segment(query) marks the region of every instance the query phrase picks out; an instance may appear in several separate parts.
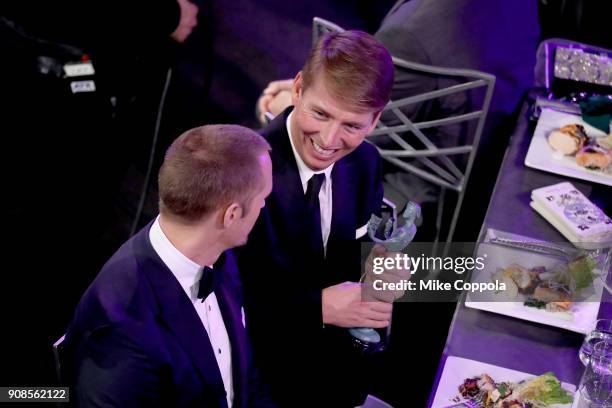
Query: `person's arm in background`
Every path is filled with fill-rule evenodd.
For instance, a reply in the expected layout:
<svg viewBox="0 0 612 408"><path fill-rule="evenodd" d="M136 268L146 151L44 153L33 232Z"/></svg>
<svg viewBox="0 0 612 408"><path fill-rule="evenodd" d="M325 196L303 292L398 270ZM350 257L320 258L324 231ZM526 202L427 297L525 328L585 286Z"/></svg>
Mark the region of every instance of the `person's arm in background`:
<svg viewBox="0 0 612 408"><path fill-rule="evenodd" d="M174 31L170 35L171 38L180 43L184 43L198 23L197 15L199 10L198 6L188 0L177 0L180 10L180 16L178 25Z"/></svg>
<svg viewBox="0 0 612 408"><path fill-rule="evenodd" d="M266 118L266 113L270 113L275 117L292 104L291 96L291 92L293 85L293 79L284 79L270 82L263 91L257 102L256 109L257 118L262 125L264 125L268 122Z"/></svg>
<svg viewBox="0 0 612 408"><path fill-rule="evenodd" d="M402 4L396 11L387 16L375 34L376 38L383 44L394 57L407 61L427 65L446 65L432 59L439 54L436 49L443 49L445 38L436 34L436 30L432 30L431 35L425 36L423 32L418 30L413 14L418 2ZM418 71L402 68L396 64L395 69L391 100L395 101L412 96L452 86L462 82L460 78L428 74ZM469 112L466 92L460 92L449 95L406 105L401 107L402 113L410 120L416 122L438 119ZM462 137L466 124L458 123L424 130L425 134L439 147L450 147L460 145L463 141ZM392 113L384 113L380 119L388 126L393 126L401 124L400 120ZM372 139L378 145L387 145L391 148L398 148L387 136L377 136ZM401 136L409 142L413 136L408 132ZM460 159L461 155L455 158Z"/></svg>

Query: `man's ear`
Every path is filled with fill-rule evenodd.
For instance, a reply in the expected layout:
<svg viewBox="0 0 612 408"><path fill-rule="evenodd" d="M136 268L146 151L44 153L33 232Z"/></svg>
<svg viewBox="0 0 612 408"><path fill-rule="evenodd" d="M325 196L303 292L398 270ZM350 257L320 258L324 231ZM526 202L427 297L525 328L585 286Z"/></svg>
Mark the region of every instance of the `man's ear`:
<svg viewBox="0 0 612 408"><path fill-rule="evenodd" d="M293 86L291 92L292 98L292 102L293 106L297 106L297 105L299 101L302 96L303 90L303 78L302 71L299 71L295 77L293 82Z"/></svg>
<svg viewBox="0 0 612 408"><path fill-rule="evenodd" d="M226 209L223 215L222 223L224 228L228 228L234 224L238 219L242 218L243 212L243 207L239 204L234 202L229 205Z"/></svg>

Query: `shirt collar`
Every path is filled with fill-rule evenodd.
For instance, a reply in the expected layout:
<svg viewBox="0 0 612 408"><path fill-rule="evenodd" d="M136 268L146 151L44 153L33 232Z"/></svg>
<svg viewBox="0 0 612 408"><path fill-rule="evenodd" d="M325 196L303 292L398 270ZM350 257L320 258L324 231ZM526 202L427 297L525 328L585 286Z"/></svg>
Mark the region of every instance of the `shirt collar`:
<svg viewBox="0 0 612 408"><path fill-rule="evenodd" d="M203 267L194 262L183 254L172 244L163 231L159 223L159 215L151 227L149 233L149 238L154 249L176 278L187 295L191 297L192 293L191 289L200 279L202 275Z"/></svg>
<svg viewBox="0 0 612 408"><path fill-rule="evenodd" d="M292 116L294 112L293 110L288 116L286 120L286 127L292 149L298 168L300 178L304 192L305 193L307 189L307 183L314 174L318 174L325 173L326 181L330 180L331 174L334 164L333 163L325 169L320 171L314 171L307 166L299 154L296 149L292 138L291 129L290 125Z"/></svg>

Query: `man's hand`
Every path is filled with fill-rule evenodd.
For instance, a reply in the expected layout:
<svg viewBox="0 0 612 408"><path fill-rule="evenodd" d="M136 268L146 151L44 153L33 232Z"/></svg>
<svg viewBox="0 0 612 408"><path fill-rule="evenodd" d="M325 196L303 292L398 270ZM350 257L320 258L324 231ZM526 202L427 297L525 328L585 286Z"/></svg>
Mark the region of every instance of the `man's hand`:
<svg viewBox="0 0 612 408"><path fill-rule="evenodd" d="M409 280L411 276L409 268L403 268L403 263L401 264L402 268L384 268L383 272L379 274L374 274L374 258L394 258L398 255L403 256L400 252L388 252L381 244L376 244L372 249L366 261L365 270L365 275L364 284L368 286L364 289L368 299L391 303L397 299L401 298L404 294L404 290L398 289L389 289L387 287L383 290L375 290L373 286L374 280L380 280L378 287L382 286L382 283L391 284L396 284L400 283L404 280Z"/></svg>
<svg viewBox="0 0 612 408"><path fill-rule="evenodd" d="M293 85L293 79L287 79L270 82L263 92L257 103L257 108L259 115L259 119L262 124L266 124L265 113L269 112L276 116L289 106L292 104L291 93Z"/></svg>
<svg viewBox="0 0 612 408"><path fill-rule="evenodd" d="M199 12L198 6L192 3L188 0L177 0L180 8L180 17L179 24L170 37L182 44L189 36L198 23L197 18L198 10Z"/></svg>
<svg viewBox="0 0 612 408"><path fill-rule="evenodd" d="M326 288L322 290L322 301L323 323L347 328L358 327L384 328L388 325L391 318L392 304L381 302L363 302L361 299L361 284L353 282L346 282Z"/></svg>

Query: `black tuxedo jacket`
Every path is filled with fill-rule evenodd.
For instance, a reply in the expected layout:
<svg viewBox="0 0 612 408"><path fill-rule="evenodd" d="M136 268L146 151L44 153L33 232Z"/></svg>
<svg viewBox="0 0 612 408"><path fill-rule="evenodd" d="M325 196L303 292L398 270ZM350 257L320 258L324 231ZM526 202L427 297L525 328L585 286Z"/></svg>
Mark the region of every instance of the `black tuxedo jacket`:
<svg viewBox="0 0 612 408"><path fill-rule="evenodd" d="M286 128L286 120L291 107L266 127L262 133L272 147L271 156L273 167L273 189L249 238L247 245L239 250L238 257L244 290L247 325L252 341L258 366L270 384L273 395L278 402L293 407L307 405L309 398L329 398L331 392L345 402L348 395L338 387L338 378L348 378L357 373L355 356L351 355L346 330L331 326L323 328L321 298L322 289L346 281L358 281L360 277L360 244L356 237L356 230L368 222L372 214L379 212L383 194L381 160L376 148L365 142L347 156L335 163L332 172L332 221L325 259L317 259L307 237L310 221L306 216L306 203L297 165ZM326 374L335 377L331 384L324 384Z"/></svg>
<svg viewBox="0 0 612 408"><path fill-rule="evenodd" d="M198 315L179 283L154 250L149 239L150 224L121 247L105 265L81 300L66 337L68 354L72 358L73 378L78 406L149 407L227 407L224 386L210 341ZM231 344L234 394L233 407L274 407L262 392L249 359L250 350L245 329L242 323L240 290L236 282L237 272L234 256L228 250L225 257L221 283L215 291Z"/></svg>

